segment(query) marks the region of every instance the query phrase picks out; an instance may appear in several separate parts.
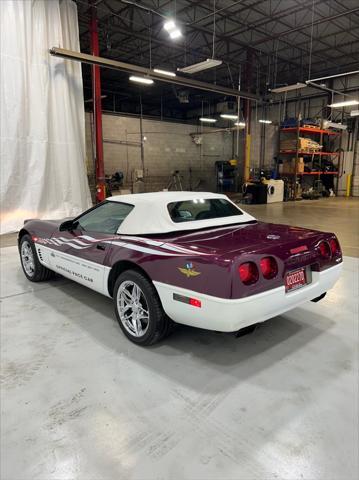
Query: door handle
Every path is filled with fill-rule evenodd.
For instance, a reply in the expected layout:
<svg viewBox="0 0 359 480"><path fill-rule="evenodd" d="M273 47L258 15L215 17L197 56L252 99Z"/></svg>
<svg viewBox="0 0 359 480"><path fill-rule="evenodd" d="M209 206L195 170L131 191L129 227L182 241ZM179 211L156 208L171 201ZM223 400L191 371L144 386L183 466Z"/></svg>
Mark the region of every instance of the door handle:
<svg viewBox="0 0 359 480"><path fill-rule="evenodd" d="M96 247L97 249L101 250L105 250L106 246L106 245L102 243L98 243Z"/></svg>

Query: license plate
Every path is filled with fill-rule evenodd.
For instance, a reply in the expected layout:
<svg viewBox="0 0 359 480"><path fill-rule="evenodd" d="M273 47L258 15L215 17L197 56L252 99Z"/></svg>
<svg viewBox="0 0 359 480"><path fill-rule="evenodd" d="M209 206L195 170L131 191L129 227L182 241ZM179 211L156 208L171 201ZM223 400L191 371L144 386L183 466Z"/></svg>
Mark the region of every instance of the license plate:
<svg viewBox="0 0 359 480"><path fill-rule="evenodd" d="M306 268L302 268L294 271L288 272L285 278L285 288L286 292L294 290L302 287L306 285L307 283Z"/></svg>

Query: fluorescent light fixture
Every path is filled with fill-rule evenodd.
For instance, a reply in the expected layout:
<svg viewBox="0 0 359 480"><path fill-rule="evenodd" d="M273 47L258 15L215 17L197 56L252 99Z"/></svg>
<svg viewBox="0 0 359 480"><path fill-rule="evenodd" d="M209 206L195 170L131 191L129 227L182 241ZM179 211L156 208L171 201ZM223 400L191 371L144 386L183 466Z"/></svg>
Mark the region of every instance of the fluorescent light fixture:
<svg viewBox="0 0 359 480"><path fill-rule="evenodd" d="M154 83L152 79L143 77L134 76L130 76L129 79L131 81L144 84L148 84L149 85Z"/></svg>
<svg viewBox="0 0 359 480"><path fill-rule="evenodd" d="M168 71L160 69L155 68L153 71L159 74L160 74L172 77L176 77L176 74L173 72Z"/></svg>
<svg viewBox="0 0 359 480"><path fill-rule="evenodd" d="M221 114L220 117L226 119L233 120L237 120L239 119L238 115L230 114Z"/></svg>
<svg viewBox="0 0 359 480"><path fill-rule="evenodd" d="M346 101L338 102L328 105L328 107L334 108L338 108L350 106L359 105L359 101L357 100L348 100Z"/></svg>
<svg viewBox="0 0 359 480"><path fill-rule="evenodd" d="M177 28L175 22L172 20L167 20L164 24L163 28L167 31L169 32L176 29Z"/></svg>
<svg viewBox="0 0 359 480"><path fill-rule="evenodd" d="M298 83L291 85L289 85L272 89L270 90L272 94L273 93L281 93L299 89L307 87L307 84L306 84L299 82Z"/></svg>
<svg viewBox="0 0 359 480"><path fill-rule="evenodd" d="M260 118L259 123L269 124L272 124L272 121L270 120L261 119Z"/></svg>
<svg viewBox="0 0 359 480"><path fill-rule="evenodd" d="M203 122L210 123L214 123L218 120L217 119L205 117L202 117L198 119L200 120L198 121Z"/></svg>
<svg viewBox="0 0 359 480"><path fill-rule="evenodd" d="M180 30L179 29L175 29L170 32L169 33L171 39L176 39L182 36L182 34Z"/></svg>
<svg viewBox="0 0 359 480"><path fill-rule="evenodd" d="M222 64L222 60L208 59L207 60L185 67L176 69L181 72L191 74L195 73L211 68L216 67Z"/></svg>
<svg viewBox="0 0 359 480"><path fill-rule="evenodd" d="M243 122L235 122L235 123L234 125L239 127L243 127L243 128L247 125Z"/></svg>
<svg viewBox="0 0 359 480"><path fill-rule="evenodd" d="M350 112L350 116L359 116L359 110L353 110Z"/></svg>

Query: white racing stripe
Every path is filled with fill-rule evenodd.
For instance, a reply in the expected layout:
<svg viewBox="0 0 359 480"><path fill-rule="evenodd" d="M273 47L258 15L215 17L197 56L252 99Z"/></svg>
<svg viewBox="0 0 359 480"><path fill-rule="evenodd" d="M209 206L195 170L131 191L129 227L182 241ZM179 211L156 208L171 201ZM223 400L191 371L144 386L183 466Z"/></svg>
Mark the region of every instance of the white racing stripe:
<svg viewBox="0 0 359 480"><path fill-rule="evenodd" d="M63 241L64 242L68 243L73 242L75 242L80 245L83 246L87 247L91 245L88 244L83 242L82 241L75 238L71 239L67 239L63 237L57 237L58 239Z"/></svg>
<svg viewBox="0 0 359 480"><path fill-rule="evenodd" d="M210 255L212 254L191 250L187 248L156 240L146 239L141 237L131 236L118 236L99 239L94 238L88 235L80 235L81 240L77 239L67 239L64 237L54 237L50 239L41 239L46 244L50 244L58 246L67 245L77 250L82 250L92 247L94 243L101 242L114 245L133 250L154 255L165 256L178 256L201 255ZM148 245L148 247L129 243L128 240ZM150 246L156 247L159 249L149 248ZM118 241L117 239L120 239L124 241ZM166 252L162 250L168 250Z"/></svg>
<svg viewBox="0 0 359 480"><path fill-rule="evenodd" d="M105 243L109 243L114 245L121 246L128 249L150 254L154 255L165 256L182 256L185 254L172 253L162 252L159 250L152 249L138 245L122 242L112 241L114 242L111 241L107 242L103 242Z"/></svg>
<svg viewBox="0 0 359 480"><path fill-rule="evenodd" d="M117 236L119 235L112 237L100 238L98 239L91 237L87 235L82 235L78 237L85 240L86 240L92 243L99 242L107 241L111 240L115 240L121 237Z"/></svg>
<svg viewBox="0 0 359 480"><path fill-rule="evenodd" d="M58 238L54 238L50 239L51 242L52 243L57 246L66 245L70 246L78 250L80 250L91 247L93 245L88 245L84 247L73 243L71 241L65 242L61 240Z"/></svg>
<svg viewBox="0 0 359 480"><path fill-rule="evenodd" d="M170 243L167 243L162 241L158 241L149 239L145 239L140 237L130 236L121 236L120 238L124 240L128 239L136 241L140 243L144 243L148 245L154 246L175 252L185 253L186 254L203 255L207 255L207 254L196 251L191 250L184 247L174 245Z"/></svg>
<svg viewBox="0 0 359 480"><path fill-rule="evenodd" d="M137 242L146 244L152 246L157 247L171 251L189 255L212 255L210 254L191 250L187 248L175 245L171 243L167 243L162 241L147 239L141 237L133 236L118 236L110 238L104 239L96 239L90 236L86 235L82 235L79 237L91 242L95 242L100 241L107 243L112 243L108 241L113 240L113 244L118 244L118 242L116 243L117 239L125 240L126 241L124 245L131 245L133 244L128 244L127 240L132 240ZM158 251L151 250L151 253L155 253L160 254L160 252Z"/></svg>

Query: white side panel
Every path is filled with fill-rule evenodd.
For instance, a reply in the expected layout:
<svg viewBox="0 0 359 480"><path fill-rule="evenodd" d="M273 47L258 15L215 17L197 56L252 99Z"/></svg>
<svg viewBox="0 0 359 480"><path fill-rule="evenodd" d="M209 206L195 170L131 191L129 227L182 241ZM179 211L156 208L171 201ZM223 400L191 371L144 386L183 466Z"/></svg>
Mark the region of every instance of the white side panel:
<svg viewBox="0 0 359 480"><path fill-rule="evenodd" d="M321 272L312 272L312 283L304 287L289 293L285 292L285 286L240 299L225 299L211 296L174 286L158 282L154 282L165 311L170 318L179 323L201 328L225 332L233 332L249 325L267 320L292 309L305 302L312 300L332 288L339 278L342 267L342 263ZM199 300L201 304L200 308L173 299L174 293Z"/></svg>
<svg viewBox="0 0 359 480"><path fill-rule="evenodd" d="M110 271L110 267L103 266L93 262L49 248L39 244L35 244L39 259L42 264L65 277L92 289L104 295L108 296L107 285L108 276Z"/></svg>
<svg viewBox="0 0 359 480"><path fill-rule="evenodd" d="M50 249L40 244L36 244L35 242L35 246L37 253L38 258L40 262L40 263L47 267L51 269L50 262Z"/></svg>

